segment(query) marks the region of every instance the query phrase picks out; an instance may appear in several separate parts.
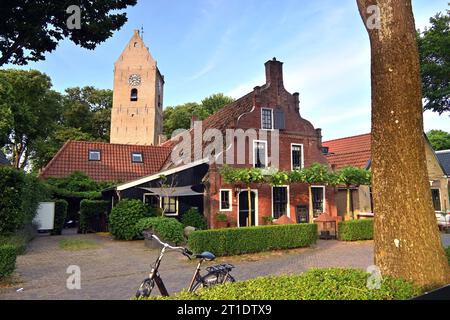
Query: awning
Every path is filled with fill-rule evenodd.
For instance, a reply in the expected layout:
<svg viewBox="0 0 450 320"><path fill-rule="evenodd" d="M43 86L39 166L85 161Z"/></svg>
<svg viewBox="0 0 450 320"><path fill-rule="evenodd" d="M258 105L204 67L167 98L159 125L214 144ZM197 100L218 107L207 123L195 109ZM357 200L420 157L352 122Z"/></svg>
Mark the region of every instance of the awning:
<svg viewBox="0 0 450 320"><path fill-rule="evenodd" d="M174 197L187 196L200 196L204 193L200 193L193 190L192 189L193 186L185 186L184 187L180 187L158 188L149 188L141 187L140 189L150 192L156 195L157 196Z"/></svg>

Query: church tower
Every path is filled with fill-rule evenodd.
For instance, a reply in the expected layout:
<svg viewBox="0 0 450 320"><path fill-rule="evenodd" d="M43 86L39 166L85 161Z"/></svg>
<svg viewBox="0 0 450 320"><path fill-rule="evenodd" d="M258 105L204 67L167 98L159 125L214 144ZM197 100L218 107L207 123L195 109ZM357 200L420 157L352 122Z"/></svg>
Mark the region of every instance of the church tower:
<svg viewBox="0 0 450 320"><path fill-rule="evenodd" d="M111 117L111 126L110 143L115 144L146 145L157 145L159 142L159 137L162 133L163 117L163 96L164 78L159 71L157 67L157 63L153 58L149 50L145 45L138 30L135 30L133 36L125 49L115 64L114 73L113 107Z"/></svg>

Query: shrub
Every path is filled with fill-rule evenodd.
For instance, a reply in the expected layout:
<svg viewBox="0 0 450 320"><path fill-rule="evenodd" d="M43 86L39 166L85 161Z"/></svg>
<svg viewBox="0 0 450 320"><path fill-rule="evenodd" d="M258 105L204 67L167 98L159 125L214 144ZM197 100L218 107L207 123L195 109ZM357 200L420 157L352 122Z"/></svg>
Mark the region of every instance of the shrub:
<svg viewBox="0 0 450 320"><path fill-rule="evenodd" d="M79 229L81 233L96 232L100 231L99 228L101 218L106 215L106 213L108 210L109 202L105 201L101 201L91 200L86 199L81 201L80 206L80 220Z"/></svg>
<svg viewBox="0 0 450 320"><path fill-rule="evenodd" d="M207 229L207 223L205 217L201 214L200 214L198 210L194 208L192 208L186 212L182 217L181 221L184 226L185 227L189 227L187 226L193 227L199 230L203 230Z"/></svg>
<svg viewBox="0 0 450 320"><path fill-rule="evenodd" d="M68 203L64 200L56 200L55 203L54 229L51 231L51 235L61 235L62 231L64 227L65 220L67 216Z"/></svg>
<svg viewBox="0 0 450 320"><path fill-rule="evenodd" d="M368 219L366 220L358 220L344 221L339 223L339 240L344 241L373 240L373 235L374 219Z"/></svg>
<svg viewBox="0 0 450 320"><path fill-rule="evenodd" d="M450 265L450 246L445 249L445 250L449 265Z"/></svg>
<svg viewBox="0 0 450 320"><path fill-rule="evenodd" d="M381 288L372 290L367 287L367 282L369 274L361 270L332 268L333 269L312 269L300 275L290 275L263 277L241 282L229 283L202 290L195 293L189 293L185 291L175 295L174 299L181 300L403 300L413 298L421 293L417 287L405 281L388 277L383 277ZM151 299L164 299L152 297Z"/></svg>
<svg viewBox="0 0 450 320"><path fill-rule="evenodd" d="M218 213L216 216L216 220L219 222L228 222L228 216L224 213Z"/></svg>
<svg viewBox="0 0 450 320"><path fill-rule="evenodd" d="M136 238L139 234L136 228L136 224L142 219L150 216L149 210L142 201L126 199L121 201L113 208L109 218L109 225L111 234L118 240L132 240Z"/></svg>
<svg viewBox="0 0 450 320"><path fill-rule="evenodd" d="M16 255L21 255L25 253L27 248L28 243L34 238L36 233L36 230L31 224L14 234L0 236L0 245L10 245L14 247L16 251Z"/></svg>
<svg viewBox="0 0 450 320"><path fill-rule="evenodd" d="M3 278L9 276L13 273L15 269L16 259L17 254L16 252L16 248L12 245L0 245L0 278Z"/></svg>
<svg viewBox="0 0 450 320"><path fill-rule="evenodd" d="M184 229L183 224L176 220L177 219L162 217L151 217L142 219L136 224L136 234L142 234L143 231L151 229L161 240L169 242L176 244L184 243Z"/></svg>
<svg viewBox="0 0 450 320"><path fill-rule="evenodd" d="M188 241L189 247L196 252L210 251L217 256L221 256L234 255L259 252L282 249L289 249L309 246L317 241L317 225L313 224L297 224L295 225L286 225L270 226L224 229L201 231L196 231L191 234Z"/></svg>

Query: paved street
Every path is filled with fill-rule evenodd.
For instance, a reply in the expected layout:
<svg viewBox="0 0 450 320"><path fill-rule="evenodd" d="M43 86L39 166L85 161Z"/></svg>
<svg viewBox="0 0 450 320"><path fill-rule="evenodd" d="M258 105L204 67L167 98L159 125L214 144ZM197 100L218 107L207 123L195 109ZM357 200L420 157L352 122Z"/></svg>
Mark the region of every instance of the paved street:
<svg viewBox="0 0 450 320"><path fill-rule="evenodd" d="M129 299L149 270L149 264L155 260L160 251L147 249L142 241L130 242L113 241L109 236L93 235L67 235L59 237L40 236L31 243L26 255L18 257L16 277L18 281L13 288L0 288L0 299ZM350 243L331 241L319 241L314 248L293 250L288 252L276 252L230 258L221 258L216 263L232 262L236 267L233 275L239 280L249 279L259 276L292 273L300 273L312 267L345 267L366 268L373 263L373 241ZM188 285L196 265L178 253L167 253L160 269L161 274L170 292L178 292ZM99 245L97 249L74 252L65 251L59 248L59 240L68 238L72 239L77 238L93 240ZM78 265L81 269L81 290L67 290L66 279L70 276L65 272L70 265ZM445 235L444 242L450 246L450 235Z"/></svg>

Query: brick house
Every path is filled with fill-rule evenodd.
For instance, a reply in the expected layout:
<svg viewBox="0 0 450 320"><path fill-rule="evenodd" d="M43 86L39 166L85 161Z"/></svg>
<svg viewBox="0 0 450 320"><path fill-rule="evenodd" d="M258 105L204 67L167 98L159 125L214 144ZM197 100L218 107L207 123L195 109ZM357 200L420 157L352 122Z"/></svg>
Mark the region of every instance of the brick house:
<svg viewBox="0 0 450 320"><path fill-rule="evenodd" d="M104 192L105 199L112 199L113 203L124 198L132 198L141 199L150 205L162 207L166 215L180 217L190 208L196 207L206 216L211 227L217 226L216 213L226 213L232 226L247 226L249 212L248 203L248 193L244 186L226 184L220 174L220 169L224 161L234 167L274 168L288 170L305 167L317 162L328 165L328 161L322 153L322 141L321 130L317 129L300 115L299 93L291 94L284 89L282 63L274 59L265 63L266 83L231 104L226 106L202 122L195 122L190 130L177 136L160 146L162 148L170 148L172 151L159 172L122 184ZM286 215L294 222L308 221L308 186L304 184L292 184L288 186L277 187L261 184L251 185L252 217L252 225L262 225L265 217L279 218ZM334 196L334 188L323 186L313 186L313 209L315 218L324 212L337 218ZM222 136L222 141L210 137L212 131L215 136ZM161 181L161 174L166 178Z"/></svg>
<svg viewBox="0 0 450 320"><path fill-rule="evenodd" d="M370 170L371 162L371 133L349 137L323 142L323 146L327 151L326 156L333 169L337 170L347 166L353 166ZM448 185L444 169L424 133L427 167L434 207L437 212L445 211L449 209ZM351 189L351 209L355 216L371 216L373 209L371 191L370 186L356 186ZM336 196L336 203L337 211L339 216L344 216L346 211L346 190L343 188L338 188Z"/></svg>

